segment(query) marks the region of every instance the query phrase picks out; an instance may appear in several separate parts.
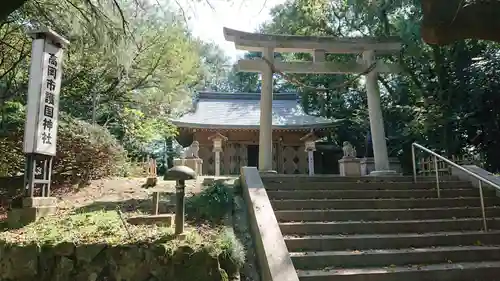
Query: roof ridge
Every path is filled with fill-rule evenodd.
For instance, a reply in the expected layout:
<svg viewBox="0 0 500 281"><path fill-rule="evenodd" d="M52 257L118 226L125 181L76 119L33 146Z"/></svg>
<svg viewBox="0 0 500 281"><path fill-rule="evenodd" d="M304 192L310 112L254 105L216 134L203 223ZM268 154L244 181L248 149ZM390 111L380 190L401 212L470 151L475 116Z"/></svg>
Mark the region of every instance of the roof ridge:
<svg viewBox="0 0 500 281"><path fill-rule="evenodd" d="M259 100L261 93L259 92L219 92L199 91L197 94L197 100L202 99L225 99L246 100ZM273 93L273 100L295 100L298 98L299 94L295 92L286 92L282 93Z"/></svg>

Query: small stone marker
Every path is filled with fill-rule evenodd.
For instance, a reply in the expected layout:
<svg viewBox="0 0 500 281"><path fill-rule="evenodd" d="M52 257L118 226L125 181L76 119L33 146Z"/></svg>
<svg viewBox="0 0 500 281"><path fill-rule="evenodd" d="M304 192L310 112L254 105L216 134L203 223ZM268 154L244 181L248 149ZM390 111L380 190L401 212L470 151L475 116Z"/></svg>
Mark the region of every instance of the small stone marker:
<svg viewBox="0 0 500 281"><path fill-rule="evenodd" d="M196 179L196 172L192 169L186 166L175 166L167 171L167 177L169 179L176 180L176 201L175 224L175 234L178 235L182 234L184 231L185 202L185 181L188 180Z"/></svg>

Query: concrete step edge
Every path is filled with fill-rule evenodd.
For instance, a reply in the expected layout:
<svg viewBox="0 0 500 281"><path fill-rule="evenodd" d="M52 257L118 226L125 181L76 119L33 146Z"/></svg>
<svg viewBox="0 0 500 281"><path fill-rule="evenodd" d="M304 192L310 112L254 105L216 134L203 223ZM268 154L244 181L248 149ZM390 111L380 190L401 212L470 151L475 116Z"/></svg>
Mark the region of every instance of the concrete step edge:
<svg viewBox="0 0 500 281"><path fill-rule="evenodd" d="M445 211L452 210L450 211L457 210L477 210L482 208L480 207L459 206L461 207L447 207L425 208L411 208L377 209L326 209L322 210L318 209L308 210L278 210L274 211L275 215L277 213L324 213L326 212L329 213L350 212L348 213L359 212L394 212L409 211L407 212L416 211L422 212L429 211ZM484 209L500 209L500 206L485 206Z"/></svg>
<svg viewBox="0 0 500 281"><path fill-rule="evenodd" d="M295 210L276 210L274 214L297 213L339 213L344 212L348 213L359 212L359 213L366 212L399 212L403 211L414 212L432 212L443 211L466 210L481 210L481 207L476 207L463 206L459 207L447 207L425 208L402 208L380 209L321 209L317 209ZM500 209L500 206L489 206L485 207L485 211L486 210Z"/></svg>
<svg viewBox="0 0 500 281"><path fill-rule="evenodd" d="M458 222L482 221L482 218L459 218L455 219L436 219L414 220L397 220L375 221L338 221L316 222L308 222L310 221L302 222L280 222L279 224L280 226L285 225L337 225L360 224L407 224L416 223L414 224L423 223L435 223ZM499 217L492 218L487 218L487 221L495 221L499 219Z"/></svg>
<svg viewBox="0 0 500 281"><path fill-rule="evenodd" d="M391 189L366 189L368 190L362 189L354 189L356 190L350 189L308 189L306 190L302 189L300 190L267 190L268 193L295 193L293 194L302 193L314 193L312 192L330 193L328 194L335 193L350 192L355 193L378 192L392 192L396 193L413 192L418 193L431 192L435 193L438 192L434 189L409 189L405 190ZM475 191L478 189L470 188L440 188L440 192L448 192L455 191L453 192L462 191Z"/></svg>
<svg viewBox="0 0 500 281"><path fill-rule="evenodd" d="M380 249L364 250L342 251L318 251L310 252L312 251L298 252L290 252L290 257L314 257L337 256L354 256L377 255L409 254L416 253L424 253L447 252L479 251L489 251L493 250L500 251L500 245L487 245L483 246L442 246L430 248L426 247L420 248L390 249Z"/></svg>
<svg viewBox="0 0 500 281"><path fill-rule="evenodd" d="M390 185L418 186L417 187L421 184L428 186L436 186L436 182L426 181L414 183L410 181L399 181L377 182L362 182L364 181L352 182L347 181L345 182L303 182L274 182L264 182L265 185L275 186L279 186L285 183L289 186L298 185L330 185L334 186L341 185ZM464 185L468 186L473 187L469 181L440 181L440 184L449 185L457 184L458 185Z"/></svg>
<svg viewBox="0 0 500 281"><path fill-rule="evenodd" d="M341 234L335 235L284 235L284 238L288 240L296 240L319 239L359 239L378 238L382 239L399 238L414 238L419 237L442 236L450 236L454 235L458 236L469 235L500 235L500 230L491 230L487 232L481 231L464 231L456 232L458 231L440 232L418 233L408 233L386 234L351 234L345 235Z"/></svg>
<svg viewBox="0 0 500 281"><path fill-rule="evenodd" d="M402 238L409 238L407 239L422 237L439 237L475 235L500 235L500 230L491 230L487 232L482 231L478 230L478 231L459 231L440 232L418 233L408 233L386 234L356 234L340 235L342 234L334 235L284 235L285 240L297 240L320 239L360 239L377 238L381 239Z"/></svg>
<svg viewBox="0 0 500 281"><path fill-rule="evenodd" d="M407 266L383 267L358 268L346 269L332 269L310 270L297 270L299 277L327 276L352 275L367 275L388 274L418 271L418 272L431 271L436 271L461 270L487 268L500 268L500 261L489 261L485 262L473 262L433 264L429 265L416 265L411 267Z"/></svg>
<svg viewBox="0 0 500 281"><path fill-rule="evenodd" d="M325 201L323 202L334 201L353 202L374 201L388 201L392 202L403 201L426 201L433 200L437 201L454 200L478 200L479 203L480 197L465 197L443 198L437 198L433 197L431 198L373 198L351 199L270 199L271 203L276 202L290 201L291 202L309 202L311 201L316 202L320 202ZM498 197L488 196L483 198L489 200L498 199Z"/></svg>

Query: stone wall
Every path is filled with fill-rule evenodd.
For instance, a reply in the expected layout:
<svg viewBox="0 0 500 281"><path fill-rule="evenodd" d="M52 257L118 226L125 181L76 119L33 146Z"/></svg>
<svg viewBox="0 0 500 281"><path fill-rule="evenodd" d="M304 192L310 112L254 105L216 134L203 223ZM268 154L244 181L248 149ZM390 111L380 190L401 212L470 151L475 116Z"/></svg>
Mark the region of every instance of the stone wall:
<svg viewBox="0 0 500 281"><path fill-rule="evenodd" d="M52 246L0 244L0 281L8 281L65 281L69 280L78 281L183 281L189 280L204 281L222 281L230 280L228 276L233 276L239 272L230 259L221 254L217 256L209 247L194 249L188 246L181 246L175 249L170 248L160 242L153 244L141 244L114 246L104 245L77 245L66 243L62 243Z"/></svg>

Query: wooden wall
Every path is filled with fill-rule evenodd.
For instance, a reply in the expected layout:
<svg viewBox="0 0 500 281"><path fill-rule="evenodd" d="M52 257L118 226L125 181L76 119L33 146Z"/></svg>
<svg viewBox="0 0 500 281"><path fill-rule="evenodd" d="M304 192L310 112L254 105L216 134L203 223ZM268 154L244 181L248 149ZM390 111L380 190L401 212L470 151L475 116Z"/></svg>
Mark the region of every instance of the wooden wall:
<svg viewBox="0 0 500 281"><path fill-rule="evenodd" d="M308 174L307 154L304 150L304 142L299 140L308 132L276 131L273 134L273 169L282 174ZM221 175L236 174L240 174L240 167L247 165L248 161L247 149L248 145L258 145L259 132L255 130L243 130L239 131L218 131L229 139L223 143L223 151L221 154ZM215 175L214 169L215 165L214 161L213 142L208 138L216 133L213 131L198 131L194 133L194 139L200 143L199 157L203 159L203 174L208 175Z"/></svg>

